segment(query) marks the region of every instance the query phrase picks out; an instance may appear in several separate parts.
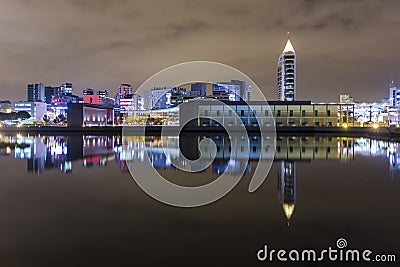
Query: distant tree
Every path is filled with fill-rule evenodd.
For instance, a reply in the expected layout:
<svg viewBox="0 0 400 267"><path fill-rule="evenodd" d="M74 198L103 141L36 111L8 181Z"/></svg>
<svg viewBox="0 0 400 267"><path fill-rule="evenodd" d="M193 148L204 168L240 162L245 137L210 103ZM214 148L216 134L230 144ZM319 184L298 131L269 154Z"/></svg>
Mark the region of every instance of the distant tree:
<svg viewBox="0 0 400 267"><path fill-rule="evenodd" d="M16 120L18 119L23 120L31 118L31 116L28 112L24 111L21 111L17 112L15 115L14 113L13 119L17 119Z"/></svg>
<svg viewBox="0 0 400 267"><path fill-rule="evenodd" d="M48 115L44 115L43 117L43 121L47 123L51 120L50 119Z"/></svg>

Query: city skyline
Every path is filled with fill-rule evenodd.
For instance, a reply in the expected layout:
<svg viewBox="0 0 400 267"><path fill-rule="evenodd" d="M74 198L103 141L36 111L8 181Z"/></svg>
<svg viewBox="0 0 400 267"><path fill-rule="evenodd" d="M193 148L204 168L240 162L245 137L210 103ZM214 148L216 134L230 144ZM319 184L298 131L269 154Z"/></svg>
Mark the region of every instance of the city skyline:
<svg viewBox="0 0 400 267"><path fill-rule="evenodd" d="M393 1L370 1L366 2L350 1L339 3L335 1L292 1L267 3L263 1L219 1L215 3L207 1L201 3L182 1L165 2L97 1L3 1L1 12L2 30L0 60L0 99L25 100L26 84L38 81L48 84L57 84L69 80L80 90L91 88L110 91L111 96L115 94L120 83L131 83L135 89L146 79L163 68L186 61L199 60L218 61L235 67L247 74L258 84L268 99L276 100L276 62L285 44L287 31L291 31L291 39L297 49L297 100L336 101L340 93L350 93L356 101L377 101L388 96L389 77L391 72L396 83L400 80L398 57L395 53L400 37L393 32L400 23L397 13L400 3Z"/></svg>

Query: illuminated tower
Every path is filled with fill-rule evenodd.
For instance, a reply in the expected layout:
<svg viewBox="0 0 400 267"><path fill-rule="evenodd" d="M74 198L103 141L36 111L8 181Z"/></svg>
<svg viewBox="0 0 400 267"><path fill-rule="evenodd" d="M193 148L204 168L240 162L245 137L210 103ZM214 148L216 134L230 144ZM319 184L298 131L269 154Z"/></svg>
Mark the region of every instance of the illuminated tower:
<svg viewBox="0 0 400 267"><path fill-rule="evenodd" d="M289 225L289 221L293 214L295 206L296 198L296 165L294 161L282 161L278 163L278 184L279 198Z"/></svg>
<svg viewBox="0 0 400 267"><path fill-rule="evenodd" d="M283 101L294 101L296 98L296 56L295 51L293 47L289 38L289 32L288 34L288 39L283 51L279 58L278 63L278 100Z"/></svg>

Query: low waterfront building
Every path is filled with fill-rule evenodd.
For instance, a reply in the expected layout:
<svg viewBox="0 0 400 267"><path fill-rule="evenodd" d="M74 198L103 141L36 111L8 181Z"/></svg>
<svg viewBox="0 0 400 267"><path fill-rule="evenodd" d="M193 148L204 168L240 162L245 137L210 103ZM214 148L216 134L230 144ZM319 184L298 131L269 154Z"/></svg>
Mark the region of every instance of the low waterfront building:
<svg viewBox="0 0 400 267"><path fill-rule="evenodd" d="M30 114L31 118L30 118L24 122L43 122L43 120L47 112L47 104L44 102L37 101L33 102L21 101L20 102L16 102L12 103L12 111L16 113L20 112L21 111L25 111Z"/></svg>
<svg viewBox="0 0 400 267"><path fill-rule="evenodd" d="M67 126L80 126L78 127L86 126L112 126L114 121L114 115L113 108L111 107L97 105L93 105L81 103L69 103L67 111Z"/></svg>
<svg viewBox="0 0 400 267"><path fill-rule="evenodd" d="M110 97L108 97L108 91L106 90L103 91L99 90L95 90L90 88L83 90L83 103L96 105L109 106L114 106L115 104L115 99Z"/></svg>
<svg viewBox="0 0 400 267"><path fill-rule="evenodd" d="M11 113L12 111L12 106L11 101L7 100L1 100L0 103L0 112L3 113Z"/></svg>
<svg viewBox="0 0 400 267"><path fill-rule="evenodd" d="M296 101L296 54L288 35L288 39L283 51L279 57L278 62L278 99L281 101Z"/></svg>
<svg viewBox="0 0 400 267"><path fill-rule="evenodd" d="M311 103L311 101L268 101L269 106L265 102L253 101L248 102L226 101L210 101L206 102L200 101L194 101L186 105L184 104L179 106L180 121L185 121L189 118L197 118L190 124L194 126L220 126L220 123L212 118L222 121L224 126L240 126L234 121L238 115L241 120L241 125L245 126L271 126L272 116L275 120L276 126L313 126L317 127L324 126L354 126L354 104L341 104ZM260 121L261 125L257 122L256 116ZM232 110L237 113L233 114Z"/></svg>
<svg viewBox="0 0 400 267"><path fill-rule="evenodd" d="M36 101L41 101L45 102L45 87L43 83L33 83L27 85L27 101L31 102Z"/></svg>

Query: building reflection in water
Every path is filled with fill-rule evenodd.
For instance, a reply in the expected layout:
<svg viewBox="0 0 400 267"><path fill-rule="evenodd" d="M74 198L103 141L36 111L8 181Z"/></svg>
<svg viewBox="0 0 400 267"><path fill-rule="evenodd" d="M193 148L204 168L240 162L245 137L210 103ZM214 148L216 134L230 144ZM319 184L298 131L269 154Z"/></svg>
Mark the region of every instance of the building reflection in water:
<svg viewBox="0 0 400 267"><path fill-rule="evenodd" d="M277 163L278 167L278 191L279 199L284 211L286 217L288 222L288 227L290 224L290 220L293 214L295 208L296 200L296 161L280 161Z"/></svg>
<svg viewBox="0 0 400 267"><path fill-rule="evenodd" d="M278 168L278 196L288 223L293 216L296 203L296 162L310 162L314 160L331 160L348 161L360 156L384 157L389 161L389 167L393 177L400 168L400 143L392 141L387 141L364 138L334 137L281 136L276 139L276 151L272 149L271 140L261 140L260 135L250 135L248 144L246 139L239 136L230 137L218 134L205 136L201 135L166 136L162 137L152 136L96 136L86 135L50 136L24 136L20 135L6 136L0 134L0 156L10 157L27 160L27 171L39 175L48 169L57 169L64 173L69 173L73 171L73 163L80 162L86 168L106 166L108 162L116 160L121 172L128 172L128 161L144 162L146 152L153 167L157 169L174 169L172 162L182 160L179 147L183 148L182 152L189 160L199 157L199 152L196 147L201 140L207 137L214 141L217 149L216 156L210 167L211 172L218 175L226 171L230 173L236 173L245 167L245 171L249 174L253 171L249 162L258 160L260 158L273 158ZM231 151L231 142L235 142L238 151ZM207 149L203 152L211 158L211 154ZM201 165L207 166L206 162L196 162ZM232 152L235 158L229 158Z"/></svg>

